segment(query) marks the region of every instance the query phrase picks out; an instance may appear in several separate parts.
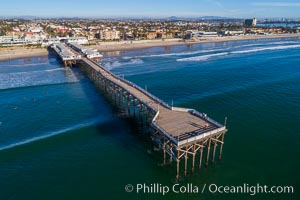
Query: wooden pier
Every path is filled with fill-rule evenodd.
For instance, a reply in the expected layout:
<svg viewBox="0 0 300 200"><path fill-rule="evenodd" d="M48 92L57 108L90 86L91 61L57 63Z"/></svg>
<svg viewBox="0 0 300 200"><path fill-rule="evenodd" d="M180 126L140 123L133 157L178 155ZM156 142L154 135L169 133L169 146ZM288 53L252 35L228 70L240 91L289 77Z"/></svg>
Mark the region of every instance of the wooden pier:
<svg viewBox="0 0 300 200"><path fill-rule="evenodd" d="M82 57L78 64L87 74L91 80L112 98L120 107L125 109L128 116L136 118L143 126L151 128L151 137L157 146L157 150L163 151L163 164L165 165L172 162L176 162L176 178L179 179L182 173L180 165L184 165L184 169L183 173L185 177L189 172L193 173L197 167L199 170L203 165L207 166L210 162L214 162L216 158L221 159L224 142L224 137L227 130L225 126L217 122L210 118L205 114L192 109L174 107L170 106L158 98L131 82L127 80L117 76L103 67L97 62L71 50L75 54Z"/></svg>
<svg viewBox="0 0 300 200"><path fill-rule="evenodd" d="M78 54L71 51L67 45L63 43L56 43L51 46L55 51L60 58L66 67L67 66L71 66L76 64L77 60L79 60L81 59L81 55Z"/></svg>

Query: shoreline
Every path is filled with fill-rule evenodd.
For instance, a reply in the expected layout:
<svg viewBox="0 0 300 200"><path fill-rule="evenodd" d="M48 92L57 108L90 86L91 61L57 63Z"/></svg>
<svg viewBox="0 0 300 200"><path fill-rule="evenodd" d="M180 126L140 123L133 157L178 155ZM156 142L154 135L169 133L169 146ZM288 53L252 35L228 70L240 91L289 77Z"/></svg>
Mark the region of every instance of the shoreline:
<svg viewBox="0 0 300 200"><path fill-rule="evenodd" d="M35 57L36 56L48 56L49 52L48 51L46 48L37 48L19 47L6 47L4 48L0 48L0 61L6 61L18 59Z"/></svg>
<svg viewBox="0 0 300 200"><path fill-rule="evenodd" d="M175 39L162 41L164 40L140 41L136 41L130 42L125 41L117 42L110 42L100 43L100 45L92 45L88 47L95 48L100 52L108 52L130 50L135 50L154 47L162 47L182 45L189 45L205 43L222 42L236 41L249 40L270 39L283 38L300 38L300 34L281 34L279 35L269 35L265 36L265 35L261 36L257 35L253 36L229 36L225 37L213 38L197 41L184 41ZM0 48L0 61L5 61L17 59L28 58L38 56L47 56L49 53L47 48L40 48L18 47L7 47L3 48Z"/></svg>
<svg viewBox="0 0 300 200"><path fill-rule="evenodd" d="M170 41L154 40L150 42L133 43L125 42L126 41L111 44L110 45L108 41L106 44L94 45L88 47L95 48L101 53L102 52L122 51L125 50L135 50L154 47L163 47L181 45L190 45L206 43L225 42L233 41L252 40L266 39L287 38L300 38L300 34L281 34L279 35L267 35L258 36L260 35L250 36L231 36L215 38L205 39L206 40L192 41L172 40Z"/></svg>

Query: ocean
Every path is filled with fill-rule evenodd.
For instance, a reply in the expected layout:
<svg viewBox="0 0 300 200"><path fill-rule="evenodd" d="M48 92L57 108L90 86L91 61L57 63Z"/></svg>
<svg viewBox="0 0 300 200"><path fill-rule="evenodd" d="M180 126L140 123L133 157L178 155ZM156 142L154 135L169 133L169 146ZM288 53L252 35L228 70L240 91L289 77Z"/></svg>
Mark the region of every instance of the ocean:
<svg viewBox="0 0 300 200"><path fill-rule="evenodd" d="M180 179L178 183L183 186L190 184L206 189L197 193L180 193L170 192L165 195L153 192L147 194L125 191L125 186L131 183L134 187L138 184L172 186L177 183L175 179L176 169L175 163L166 166L162 166L162 153L154 151L151 144L133 121L124 117L123 111L119 109L77 68L65 68L52 52L46 57L37 57L0 62L0 200L67 199L235 199L248 199L252 196L256 199L299 199L299 188L300 118L300 39L293 38L236 41L150 48L135 50L109 52L104 54L103 66L115 73L137 84L170 104L180 107L193 108L206 113L212 118L223 123L226 116L228 131L225 138L222 160ZM294 188L293 194L240 194L211 192L207 188L212 184L220 186L241 186L245 185L290 186Z"/></svg>

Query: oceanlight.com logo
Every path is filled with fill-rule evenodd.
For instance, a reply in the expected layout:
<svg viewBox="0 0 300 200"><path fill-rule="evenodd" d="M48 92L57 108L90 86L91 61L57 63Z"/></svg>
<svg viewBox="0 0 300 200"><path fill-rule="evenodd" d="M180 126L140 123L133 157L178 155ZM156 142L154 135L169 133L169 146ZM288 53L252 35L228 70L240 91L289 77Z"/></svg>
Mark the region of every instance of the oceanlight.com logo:
<svg viewBox="0 0 300 200"><path fill-rule="evenodd" d="M254 185L250 185L246 183L242 185L236 186L228 186L213 184L204 184L200 186L190 183L183 185L178 183L170 186L164 185L158 183L154 183L150 184L143 183L141 184L135 184L137 185L127 184L125 187L125 191L129 193L144 194L158 194L165 195L169 193L182 194L202 194L208 192L213 194L217 193L222 194L248 194L252 196L258 194L294 194L294 186L270 186L258 184Z"/></svg>

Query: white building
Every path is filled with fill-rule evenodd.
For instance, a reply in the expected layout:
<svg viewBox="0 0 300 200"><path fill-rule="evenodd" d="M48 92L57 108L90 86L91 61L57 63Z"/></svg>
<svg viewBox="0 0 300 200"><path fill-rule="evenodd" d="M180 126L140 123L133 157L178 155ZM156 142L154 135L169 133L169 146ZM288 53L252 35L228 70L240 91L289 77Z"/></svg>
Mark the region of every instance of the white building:
<svg viewBox="0 0 300 200"><path fill-rule="evenodd" d="M69 43L73 43L84 44L88 44L88 39L85 37L68 37L70 38L66 38L66 41Z"/></svg>
<svg viewBox="0 0 300 200"><path fill-rule="evenodd" d="M50 38L46 40L45 39L42 43L43 48L45 46L50 46L50 45L59 43L65 41L69 43L86 44L88 43L88 41L86 37L59 37L55 38Z"/></svg>
<svg viewBox="0 0 300 200"><path fill-rule="evenodd" d="M245 33L245 32L241 30L242 31L223 31L220 33L224 36L231 36L244 35Z"/></svg>
<svg viewBox="0 0 300 200"><path fill-rule="evenodd" d="M60 39L58 38L50 38L48 39L43 41L41 46L43 47L53 45L51 44L56 44L60 42Z"/></svg>
<svg viewBox="0 0 300 200"><path fill-rule="evenodd" d="M76 43L69 43L70 46L77 51L81 52L82 53L88 58L102 58L103 56L103 55L99 53L96 49L89 48Z"/></svg>
<svg viewBox="0 0 300 200"><path fill-rule="evenodd" d="M31 31L30 33L25 35L24 39L27 44L41 44L43 40L47 39L46 38L46 35L42 34L43 33L37 34L33 34Z"/></svg>
<svg viewBox="0 0 300 200"><path fill-rule="evenodd" d="M195 31L188 31L186 37L188 39L194 39L205 38L218 37L218 33L216 32L211 32Z"/></svg>
<svg viewBox="0 0 300 200"><path fill-rule="evenodd" d="M0 45L8 46L23 45L25 44L25 41L18 36L0 36Z"/></svg>

